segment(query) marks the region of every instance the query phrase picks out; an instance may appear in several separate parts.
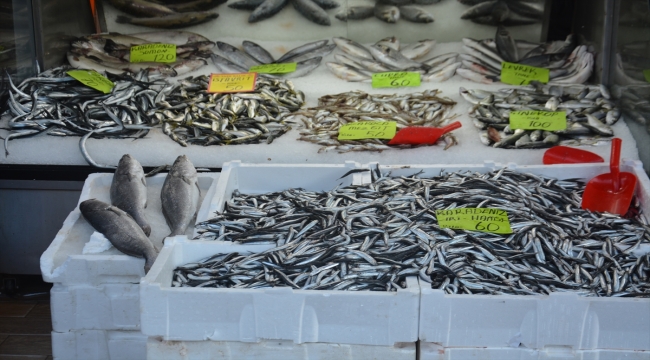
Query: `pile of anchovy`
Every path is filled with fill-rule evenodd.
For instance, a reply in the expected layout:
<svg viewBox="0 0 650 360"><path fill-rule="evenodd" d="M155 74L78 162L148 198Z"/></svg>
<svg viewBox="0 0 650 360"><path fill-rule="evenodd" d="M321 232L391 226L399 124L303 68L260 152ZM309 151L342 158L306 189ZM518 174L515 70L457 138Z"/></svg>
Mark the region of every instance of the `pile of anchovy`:
<svg viewBox="0 0 650 360"><path fill-rule="evenodd" d="M421 81L434 82L444 82L453 76L462 63L457 60L458 53L448 53L426 59L422 59L435 47L436 41L429 39L406 45L400 43L399 39L393 36L382 39L370 46L366 47L352 40L341 37L336 37L332 39L342 53L335 55L336 62L330 62L326 63L330 71L336 76L344 80L352 82L370 82L373 73L397 71L403 71L420 72Z"/></svg>
<svg viewBox="0 0 650 360"><path fill-rule="evenodd" d="M474 105L469 112L476 127L480 130L479 137L483 144L499 148L543 148L558 145L598 145L605 138L610 138L615 134L611 126L619 120L621 113L612 100L609 90L603 85L588 85L563 86L543 85L537 83L528 87L508 88L493 92L478 89L470 90L460 87L460 94L463 98ZM553 131L510 129L510 112L523 110L565 111L567 116L567 129Z"/></svg>
<svg viewBox="0 0 650 360"><path fill-rule="evenodd" d="M540 22L544 13L544 0L457 0L462 4L472 6L461 15L461 19L470 20L476 23L486 25L497 25L502 24L508 26L527 25Z"/></svg>
<svg viewBox="0 0 650 360"><path fill-rule="evenodd" d="M372 170L372 183L336 188L328 192L317 192L295 189L263 194L246 195L235 192L215 218L197 225L202 240L232 241L239 243L275 243L278 247L256 254L217 254L201 262L175 268L172 286L246 288L286 286L298 289L374 290L393 291L403 287L405 277L414 276L447 293L535 295L556 292L573 292L586 296L650 297L650 255L636 256L633 251L650 240L646 218L637 212L631 219L606 213L593 213L580 208L584 182L572 179L560 180L504 169L484 174L468 172L445 173L431 178L422 178L417 175L394 177ZM499 208L507 211L513 233L508 235L444 228L439 227L435 210L462 208Z"/></svg>
<svg viewBox="0 0 650 360"><path fill-rule="evenodd" d="M525 41L515 40L505 28L498 26L495 37L478 41L470 38L463 38L463 49L465 53L460 55L462 62L462 67L456 70L457 74L471 81L489 84L501 81L502 62L507 62L547 69L549 70L549 82L556 84L581 84L586 82L590 77L593 71L594 55L586 45L577 45L576 37L572 34L564 41L557 41L539 44Z"/></svg>
<svg viewBox="0 0 650 360"><path fill-rule="evenodd" d="M296 63L296 68L293 72L282 74L265 74L266 77L277 78L294 78L304 76L310 73L320 65L322 58L326 56L336 48L336 44L328 44L329 40L321 40L302 45L290 50L276 60L265 48L251 41L243 41L242 45L243 51L227 43L218 41L217 46L221 55L212 54L211 57L216 67L223 73L236 73L249 72L251 67L267 64Z"/></svg>
<svg viewBox="0 0 650 360"><path fill-rule="evenodd" d="M439 97L440 91L436 90L426 90L422 92L402 95L370 94L358 91L320 97L318 106L298 112L294 115L302 121L304 128L300 130L300 140L306 141L322 145L318 152L333 150L343 153L351 151L379 151L396 148L386 145L389 140L377 139L347 140L338 140L340 126L359 121L395 121L398 130L411 126L421 126L438 127L446 125L455 117L451 112L455 102L445 97ZM450 132L442 136L446 144L446 149L451 146L457 144L457 140ZM400 145L400 148L407 148L411 145Z"/></svg>
<svg viewBox="0 0 650 360"><path fill-rule="evenodd" d="M413 23L430 23L434 21L434 17L429 13L414 4L421 5L428 5L440 2L440 0L377 0L374 6L350 6L345 10L334 16L341 21L356 20L361 20L373 17L385 22L393 24L397 22L400 18Z"/></svg>
<svg viewBox="0 0 650 360"><path fill-rule="evenodd" d="M226 145L259 143L264 141L270 143L276 138L287 132L291 128L283 121L286 116L300 109L305 101L304 92L295 89L291 81L272 79L262 76L258 77L255 91L244 93L208 93L209 76L204 75L196 77L189 77L165 88L156 100L157 108L155 115L162 123L163 132L179 144L186 147L188 143L204 145Z"/></svg>
<svg viewBox="0 0 650 360"><path fill-rule="evenodd" d="M9 99L6 104L8 114L12 117L8 122L10 132L5 138L5 152L8 156L8 141L16 138L36 135L44 132L53 136L81 136L80 147L83 155L91 165L99 167L111 167L99 164L92 160L85 147L85 143L88 137L100 138L107 137L125 138L130 137L140 138L146 135L151 127L159 122L151 115L164 80L155 80L144 70L133 76L128 74L116 75L108 73L106 77L115 84L110 94L106 94L86 86L66 74L70 67L64 66L48 70L34 77L26 79L16 86L9 77Z"/></svg>

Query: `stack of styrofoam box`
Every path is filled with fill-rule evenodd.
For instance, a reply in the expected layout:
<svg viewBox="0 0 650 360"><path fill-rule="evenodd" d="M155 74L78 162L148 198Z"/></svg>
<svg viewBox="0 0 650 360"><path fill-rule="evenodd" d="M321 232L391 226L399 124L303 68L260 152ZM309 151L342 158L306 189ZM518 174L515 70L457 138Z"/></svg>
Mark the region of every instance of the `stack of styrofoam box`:
<svg viewBox="0 0 650 360"><path fill-rule="evenodd" d="M78 206L67 218L52 243L41 257L41 271L45 281L54 283L51 293L52 331L52 352L55 359L146 359L146 337L140 332L139 283L144 274L144 260L126 255L113 248L98 254L83 254L83 249L94 230L81 215ZM159 248L162 239L169 231L160 209L160 191L166 174L159 174L147 179L148 206L145 212L152 227L151 239ZM110 203L109 191L113 174L91 174L85 182L79 202L94 198ZM212 199L219 174L199 174L199 185L203 198ZM202 206L196 218L207 218L207 207Z"/></svg>
<svg viewBox="0 0 650 360"><path fill-rule="evenodd" d="M572 293L554 293L548 296L486 295L446 295L443 291L430 288L426 282L420 282L421 290L419 333L419 354L421 360L488 359L512 360L529 359L560 359L567 360L590 359L650 359L650 298L595 298L579 296ZM512 163L506 166L513 170L561 179L570 178L590 178L609 171L609 164L593 164L538 166L518 166ZM420 166L379 166L382 172L390 171L393 176L410 175L423 171L419 176L437 176L443 171L469 170L484 173L501 168L499 164L487 162L482 166L442 165ZM650 215L650 182L639 161L625 161L621 167L621 171L629 171L638 177L637 193L643 212ZM635 252L640 255L650 251L646 245ZM377 164L369 164L373 169Z"/></svg>
<svg viewBox="0 0 650 360"><path fill-rule="evenodd" d="M419 284L416 278L407 278L407 288L396 292L360 292L296 290L288 288L254 289L171 288L173 270L179 265L198 261L217 253L238 252L260 252L269 249L274 245L240 245L226 242L188 240L184 237L168 238L155 264L141 283L140 303L142 332L148 336L147 355L149 359L217 358L224 359L364 359L366 358L415 360L418 328ZM360 167L351 161L343 165L257 165L232 162L224 164L209 213L222 210L225 201L231 198L234 189L244 193L262 193L298 187L314 191L328 191L339 185L344 186L359 183L359 172L340 178L347 173Z"/></svg>

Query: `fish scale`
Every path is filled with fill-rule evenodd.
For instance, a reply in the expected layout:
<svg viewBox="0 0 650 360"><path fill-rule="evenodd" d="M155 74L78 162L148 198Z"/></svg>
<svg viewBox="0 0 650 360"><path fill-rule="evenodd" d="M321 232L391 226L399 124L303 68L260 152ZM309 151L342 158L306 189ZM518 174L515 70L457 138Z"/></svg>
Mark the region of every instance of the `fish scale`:
<svg viewBox="0 0 650 360"><path fill-rule="evenodd" d="M180 266L174 270L173 286L192 287L211 281L207 286L226 288L264 288L282 286L304 289L394 291L405 286L405 276L414 276L449 294L485 294L546 295L552 292L571 292L586 296L650 297L650 254L635 255L633 251L650 242L646 218L640 213L629 218L603 213L594 213L581 209L578 201L584 190L585 182L580 180L560 180L503 169L484 174L466 171L446 173L430 178L415 175L395 177L380 173L378 168L371 170L373 183L337 188L328 192L313 192L298 188L263 194L241 194L236 190L216 217L197 225L198 239L254 243L274 243L276 247L257 254L217 254L197 264ZM502 235L458 229L442 229L437 223L435 210L477 206L480 202L486 207L507 209L513 233ZM512 195L512 186L547 200L532 206L534 198ZM570 224L580 224L580 228L559 226L554 222L557 217ZM217 269L218 275L202 273L199 268ZM369 225L359 219L374 218L380 225ZM188 280L188 274L206 277L202 281ZM486 204L483 196L475 196L489 188ZM334 198L340 198L335 207L326 206ZM454 198L444 198L440 195L458 193ZM407 205L389 208L388 203ZM241 276L243 269L254 273Z"/></svg>

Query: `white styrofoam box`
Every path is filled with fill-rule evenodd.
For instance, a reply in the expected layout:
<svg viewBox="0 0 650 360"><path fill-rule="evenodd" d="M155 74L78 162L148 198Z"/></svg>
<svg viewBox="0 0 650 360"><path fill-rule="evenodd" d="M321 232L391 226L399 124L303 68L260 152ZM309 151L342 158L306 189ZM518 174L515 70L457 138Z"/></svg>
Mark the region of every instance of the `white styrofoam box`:
<svg viewBox="0 0 650 360"><path fill-rule="evenodd" d="M419 339L446 347L481 347L500 348L514 344L536 349L555 347L577 350L637 350L650 351L650 299L620 298L597 298L583 297L569 293L555 293L548 296L488 295L447 295L422 283L420 308ZM572 178L590 179L599 174L609 172L609 164L540 165L520 166L513 164L505 165L512 170L561 179ZM487 162L483 165L448 165L380 166L381 172L391 171L392 176L410 175L420 172L419 177L436 176L443 171L471 170L483 173L502 168L500 164ZM637 195L644 213L650 215L650 181L639 161L624 161L620 170L631 172L638 177ZM634 253L648 253L648 245L638 249ZM364 174L364 184L370 181L369 174ZM374 168L375 164L364 165Z"/></svg>
<svg viewBox="0 0 650 360"><path fill-rule="evenodd" d="M323 342L349 344L391 346L400 342L416 342L418 335L419 286L416 278L407 278L407 288L396 292L296 290L286 287L266 289L240 289L171 287L172 273L177 266L203 259L217 253L240 252L259 252L274 247L270 245L242 245L226 243L188 241L180 237L167 239L157 261L140 284L141 329L146 336L160 336L165 340L201 341L205 340L255 342L271 339L288 340L297 343Z"/></svg>
<svg viewBox="0 0 650 360"><path fill-rule="evenodd" d="M147 359L154 360L178 360L197 359L230 360L329 360L333 359L344 360L388 359L393 360L416 360L416 343L399 343L394 346L381 346L327 343L314 343L296 344L290 341L278 341L268 340L257 343L241 342L207 341L166 341L151 337L147 340Z"/></svg>
<svg viewBox="0 0 650 360"><path fill-rule="evenodd" d="M106 283L138 283L144 275L144 259L128 256L113 248L101 253L93 254L82 254L84 246L89 240L94 230L90 224L84 219L77 206L68 216L54 239L46 251L42 255L40 261L41 271L43 278L46 282L58 283L65 285L77 285L81 284L94 285ZM170 231L162 213L160 193L164 180L167 174L163 173L147 178L147 193L148 205L145 211L152 228L150 239L159 250L162 246L162 240ZM103 173L90 174L84 185L79 202L93 198L110 203L110 190L113 174ZM219 173L199 173L199 184L202 204L198 212L206 212L209 200L213 198L216 184L219 177ZM187 230L186 234L191 235L194 230L190 225Z"/></svg>
<svg viewBox="0 0 650 360"><path fill-rule="evenodd" d="M624 360L650 360L650 351L618 350L597 349L595 350L575 350L565 347L549 347L537 350L520 347L480 348L470 348L456 347L446 348L436 344L423 342L418 342L418 360Z"/></svg>
<svg viewBox="0 0 650 360"><path fill-rule="evenodd" d="M55 283L50 292L50 299L53 331L62 332L80 329L115 330L140 330L139 284L106 284L97 286L79 285L65 286Z"/></svg>
<svg viewBox="0 0 650 360"><path fill-rule="evenodd" d="M141 360L146 358L147 344L147 337L137 331L92 330L76 330L68 332L52 332L52 354L54 359L67 360L75 359L84 360Z"/></svg>
<svg viewBox="0 0 650 360"><path fill-rule="evenodd" d="M361 167L357 162L347 161L343 164L255 164L243 163L237 160L224 163L221 174L217 183L213 198L206 213L200 213L199 219L206 220L213 217L215 212L223 210L225 202L232 197L233 190L237 190L241 193L248 194L255 194L285 190L291 188L301 188L312 191L327 191L339 186L351 186L359 175L356 173L340 178L349 171Z"/></svg>

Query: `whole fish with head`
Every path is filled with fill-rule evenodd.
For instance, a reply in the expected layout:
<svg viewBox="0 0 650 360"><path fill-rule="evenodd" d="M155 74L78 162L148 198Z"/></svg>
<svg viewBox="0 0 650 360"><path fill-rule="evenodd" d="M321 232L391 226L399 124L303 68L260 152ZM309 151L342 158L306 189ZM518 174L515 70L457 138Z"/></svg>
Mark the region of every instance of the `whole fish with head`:
<svg viewBox="0 0 650 360"><path fill-rule="evenodd" d="M147 206L147 195L145 175L141 165L138 161L129 154L125 154L120 160L117 168L114 174L110 189L111 204L128 213L138 224L146 235L149 236L151 232L151 228L145 214L145 209Z"/></svg>
<svg viewBox="0 0 650 360"><path fill-rule="evenodd" d="M185 234L187 228L195 218L199 206L200 192L197 173L193 165L185 155L182 155L177 158L167 174L161 192L161 201L163 214L171 231L167 237Z"/></svg>

